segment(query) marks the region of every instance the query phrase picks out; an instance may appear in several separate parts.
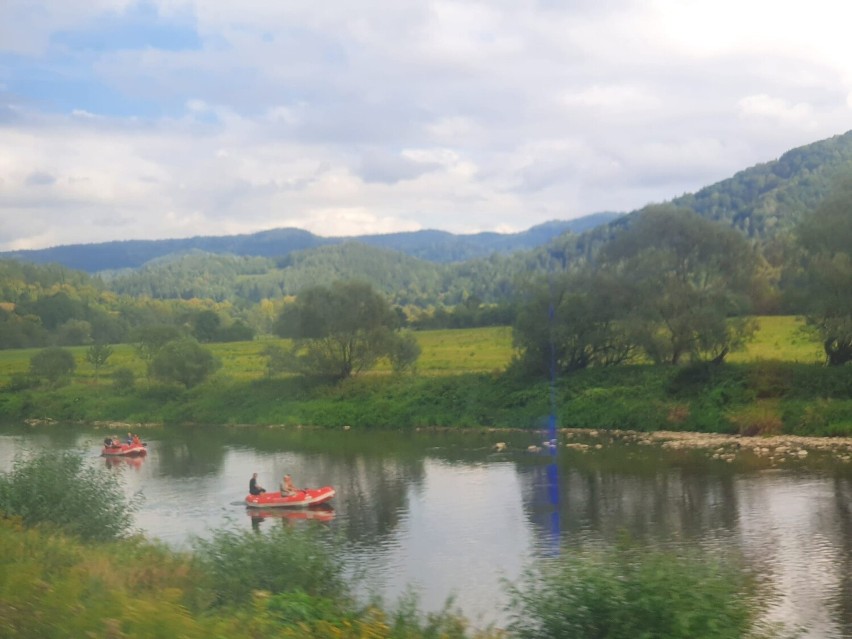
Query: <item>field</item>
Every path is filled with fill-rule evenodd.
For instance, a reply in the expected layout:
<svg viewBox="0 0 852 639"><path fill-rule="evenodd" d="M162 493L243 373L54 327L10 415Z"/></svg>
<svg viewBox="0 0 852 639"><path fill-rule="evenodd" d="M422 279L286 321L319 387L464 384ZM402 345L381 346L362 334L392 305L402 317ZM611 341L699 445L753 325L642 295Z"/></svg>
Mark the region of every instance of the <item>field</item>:
<svg viewBox="0 0 852 639"><path fill-rule="evenodd" d="M489 327L486 328L424 331L415 333L422 350L417 366L418 373L429 376L465 373L503 371L511 360L513 354L511 329L507 327ZM757 318L758 330L746 350L730 354L727 360L733 363L745 363L771 360L804 363L823 362L824 357L820 343L802 331L802 319L790 316L767 316ZM265 359L261 353L268 344L286 344L285 340L266 338L253 341L209 345L212 352L222 361L223 367L221 373L235 380L245 380L263 377L265 369ZM100 377L108 377L112 371L122 367L131 368L139 379L145 375L144 362L137 357L132 345L115 345L107 366L100 371ZM0 384L6 384L13 374L27 372L30 357L39 349L22 349L18 350L0 350ZM86 347L71 347L77 362L75 380L84 383L94 383L96 373L85 357ZM376 373L388 372L391 368L385 362L377 367Z"/></svg>
<svg viewBox="0 0 852 639"><path fill-rule="evenodd" d="M749 343L744 351L731 353L728 357L729 362L745 363L774 360L801 363L824 363L825 356L821 343L804 330L804 322L802 318L791 316L762 316L757 318L758 328L753 341Z"/></svg>

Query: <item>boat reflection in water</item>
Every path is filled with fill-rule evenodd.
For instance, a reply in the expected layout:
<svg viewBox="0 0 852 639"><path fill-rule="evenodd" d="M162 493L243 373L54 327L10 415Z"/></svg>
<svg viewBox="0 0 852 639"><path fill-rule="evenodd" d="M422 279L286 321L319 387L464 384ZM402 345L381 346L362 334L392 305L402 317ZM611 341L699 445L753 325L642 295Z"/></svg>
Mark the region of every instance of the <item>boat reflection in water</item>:
<svg viewBox="0 0 852 639"><path fill-rule="evenodd" d="M146 456L103 456L107 468L126 467L131 467L138 470L144 462Z"/></svg>
<svg viewBox="0 0 852 639"><path fill-rule="evenodd" d="M254 507L246 508L246 514L251 517L252 525L255 530L259 529L259 525L267 518L281 519L284 524L291 522L311 520L326 523L331 521L336 517L335 512L332 506L326 504L322 504L308 508L297 509L275 508L258 508Z"/></svg>

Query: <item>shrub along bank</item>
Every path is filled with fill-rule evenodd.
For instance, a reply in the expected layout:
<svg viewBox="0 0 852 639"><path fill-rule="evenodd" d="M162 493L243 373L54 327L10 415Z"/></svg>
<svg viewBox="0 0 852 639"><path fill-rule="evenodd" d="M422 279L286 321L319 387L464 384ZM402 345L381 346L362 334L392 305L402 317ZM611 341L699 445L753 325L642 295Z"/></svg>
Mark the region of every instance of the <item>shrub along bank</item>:
<svg viewBox="0 0 852 639"><path fill-rule="evenodd" d="M58 388L37 387L0 392L0 419L7 421L31 419L90 422L108 420L151 423L212 423L334 427L417 428L431 427L542 428L552 409L561 428L625 429L643 431L672 430L747 434L852 435L852 367L825 367L814 364L770 361L744 364L704 364L681 367L638 365L583 370L559 379L554 383L524 380L509 373L472 373L438 376L374 374L351 379L335 385L294 378L234 379L222 374L192 389L139 382L134 388L74 383Z"/></svg>

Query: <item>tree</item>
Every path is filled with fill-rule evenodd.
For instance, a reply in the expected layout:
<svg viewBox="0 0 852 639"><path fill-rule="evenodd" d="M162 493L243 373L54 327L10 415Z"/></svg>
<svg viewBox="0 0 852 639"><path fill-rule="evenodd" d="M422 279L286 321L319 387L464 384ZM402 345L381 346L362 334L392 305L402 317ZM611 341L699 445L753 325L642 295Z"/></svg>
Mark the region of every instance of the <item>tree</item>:
<svg viewBox="0 0 852 639"><path fill-rule="evenodd" d="M340 379L371 368L382 357L390 357L400 343L396 334L399 319L385 298L373 290L369 284L358 282L335 282L329 287L318 286L303 290L293 303L284 306L274 328L279 336L293 339L292 364L296 372Z"/></svg>
<svg viewBox="0 0 852 639"><path fill-rule="evenodd" d="M50 347L40 351L31 357L30 362L30 371L31 375L41 378L46 378L51 385L55 386L64 378L71 375L77 366L73 354L69 350L59 347Z"/></svg>
<svg viewBox="0 0 852 639"><path fill-rule="evenodd" d="M150 364L150 371L153 377L166 382L177 382L188 388L194 387L203 381L221 366L221 362L207 349L193 339L185 338L167 343L160 348Z"/></svg>
<svg viewBox="0 0 852 639"><path fill-rule="evenodd" d="M749 294L756 274L757 258L746 238L733 229L704 219L689 210L665 205L650 207L642 211L629 226L602 249L600 257L605 269L623 282L623 290L630 293L626 301L631 332L648 356L656 362L679 363L683 358L722 361L728 352L741 347L754 331L754 324L746 316L749 306Z"/></svg>
<svg viewBox="0 0 852 639"><path fill-rule="evenodd" d="M218 332L221 325L221 319L217 313L211 310L203 310L196 314L192 319L192 333L199 342L206 343L216 341Z"/></svg>
<svg viewBox="0 0 852 639"><path fill-rule="evenodd" d="M595 365L613 365L630 359L635 349L627 334L622 319L625 314L617 283L603 273L586 271L554 276L531 287L529 295L522 304L513 328L513 342L519 353L516 365L530 373L546 376L557 373L565 373Z"/></svg>
<svg viewBox="0 0 852 639"><path fill-rule="evenodd" d="M182 337L182 333L180 329L174 325L164 324L153 324L139 327L134 333L133 337L136 351L140 358L149 364L155 357L161 348L167 343L178 339Z"/></svg>
<svg viewBox="0 0 852 639"><path fill-rule="evenodd" d="M787 272L788 297L798 298L796 305L805 310L807 323L822 339L827 365L837 366L852 361L852 244L852 177L839 184L835 191L809 216L804 218L796 230L797 243L801 250L798 263Z"/></svg>
<svg viewBox="0 0 852 639"><path fill-rule="evenodd" d="M94 344L86 350L86 360L93 366L95 373L95 381L98 381L100 369L106 364L113 351L112 347L107 344Z"/></svg>
<svg viewBox="0 0 852 639"><path fill-rule="evenodd" d="M228 326L220 328L217 332L215 341L224 342L250 341L254 339L255 335L255 330L244 322L240 320L237 320Z"/></svg>
<svg viewBox="0 0 852 639"><path fill-rule="evenodd" d="M390 361L394 372L399 373L407 371L414 371L416 366L416 362L420 355L422 350L414 335L409 332L403 332L395 335L392 341L388 355Z"/></svg>
<svg viewBox="0 0 852 639"><path fill-rule="evenodd" d="M76 319L69 319L57 328L55 337L56 341L59 345L69 346L89 344L93 341L91 335L92 330L91 325L88 321Z"/></svg>

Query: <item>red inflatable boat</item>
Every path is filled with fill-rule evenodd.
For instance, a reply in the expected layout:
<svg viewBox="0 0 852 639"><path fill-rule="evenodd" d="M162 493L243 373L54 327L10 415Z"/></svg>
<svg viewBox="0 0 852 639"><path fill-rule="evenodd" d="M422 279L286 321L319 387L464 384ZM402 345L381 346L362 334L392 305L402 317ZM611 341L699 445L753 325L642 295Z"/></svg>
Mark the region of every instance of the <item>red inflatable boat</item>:
<svg viewBox="0 0 852 639"><path fill-rule="evenodd" d="M141 444L122 444L118 445L104 446L102 450L102 456L142 456L147 454L147 450L144 444L140 443Z"/></svg>
<svg viewBox="0 0 852 639"><path fill-rule="evenodd" d="M246 506L260 508L302 508L326 503L335 496L335 491L330 485L315 489L300 489L294 494L290 496L284 496L279 492L265 492L258 495L249 495L245 498Z"/></svg>

